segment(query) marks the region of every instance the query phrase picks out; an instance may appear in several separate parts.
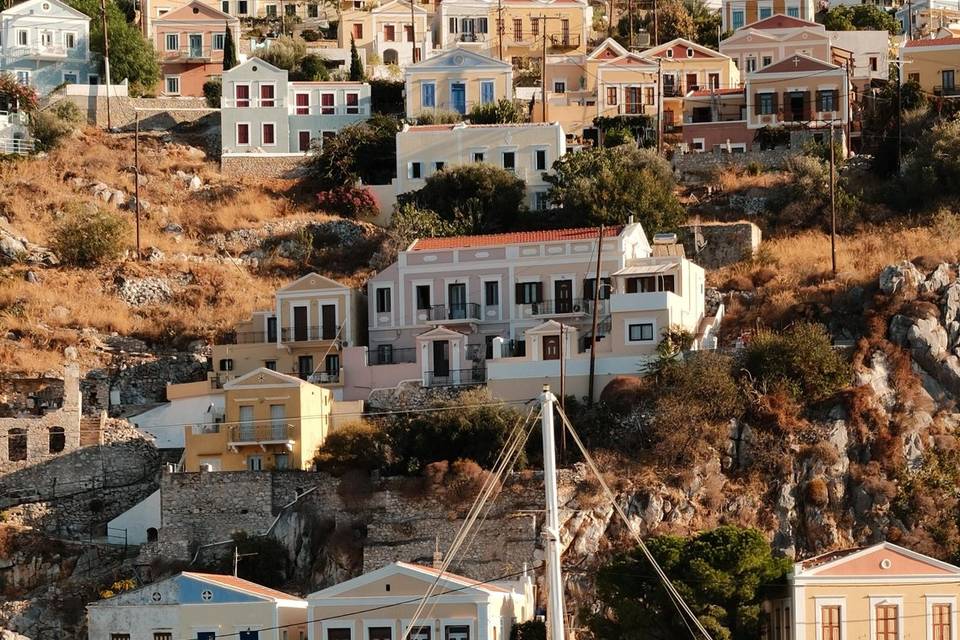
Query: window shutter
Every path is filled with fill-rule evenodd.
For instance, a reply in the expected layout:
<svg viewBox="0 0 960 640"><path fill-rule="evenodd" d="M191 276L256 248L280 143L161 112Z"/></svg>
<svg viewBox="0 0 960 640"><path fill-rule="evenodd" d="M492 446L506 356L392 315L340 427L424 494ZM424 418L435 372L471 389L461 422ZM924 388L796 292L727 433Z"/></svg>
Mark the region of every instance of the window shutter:
<svg viewBox="0 0 960 640"><path fill-rule="evenodd" d="M638 293L638 278L628 278L626 281L626 287L627 293Z"/></svg>
<svg viewBox="0 0 960 640"><path fill-rule="evenodd" d="M754 109L755 115L761 115L762 111L761 95L759 93L755 95L755 100Z"/></svg>
<svg viewBox="0 0 960 640"><path fill-rule="evenodd" d="M544 300L543 295L543 283L536 283L536 302L540 302Z"/></svg>
<svg viewBox="0 0 960 640"><path fill-rule="evenodd" d="M806 91L802 93L803 101L803 111L806 115L806 120L813 120L813 106L811 102L811 91Z"/></svg>
<svg viewBox="0 0 960 640"><path fill-rule="evenodd" d="M515 286L515 296L517 304L524 304L528 301L525 300L523 295L524 291L522 283L517 283Z"/></svg>
<svg viewBox="0 0 960 640"><path fill-rule="evenodd" d="M840 111L839 96L839 91L835 89L830 92L832 92L833 106L833 110L838 112Z"/></svg>
<svg viewBox="0 0 960 640"><path fill-rule="evenodd" d="M773 93L771 94L772 104L772 112L777 114L778 110L778 95L777 93Z"/></svg>
<svg viewBox="0 0 960 640"><path fill-rule="evenodd" d="M817 89L816 94L816 101L815 105L814 110L818 112L823 110L823 97L826 92Z"/></svg>

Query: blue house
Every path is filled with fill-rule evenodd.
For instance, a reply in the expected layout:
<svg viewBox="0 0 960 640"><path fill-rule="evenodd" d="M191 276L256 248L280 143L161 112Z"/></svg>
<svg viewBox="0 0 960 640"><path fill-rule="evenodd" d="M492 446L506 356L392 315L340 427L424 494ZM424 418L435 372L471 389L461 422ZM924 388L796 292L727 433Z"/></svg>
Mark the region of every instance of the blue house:
<svg viewBox="0 0 960 640"><path fill-rule="evenodd" d="M99 84L99 77L91 64L89 41L89 27L90 17L58 0L27 0L0 12L0 70L12 74L23 84L33 86L42 97L60 85L82 83Z"/></svg>

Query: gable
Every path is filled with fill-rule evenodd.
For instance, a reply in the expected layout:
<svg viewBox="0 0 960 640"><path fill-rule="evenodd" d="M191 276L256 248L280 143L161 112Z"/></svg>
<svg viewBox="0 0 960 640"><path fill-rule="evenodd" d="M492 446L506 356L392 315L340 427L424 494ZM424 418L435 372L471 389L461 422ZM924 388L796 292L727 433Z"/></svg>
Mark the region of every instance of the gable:
<svg viewBox="0 0 960 640"><path fill-rule="evenodd" d="M92 606L168 605L175 604L196 604L253 603L266 601L268 599L230 589L214 583L182 574L178 574L154 583L148 584L134 590L122 593L112 598L95 602ZM209 599L204 599L204 591L209 591Z"/></svg>
<svg viewBox="0 0 960 640"><path fill-rule="evenodd" d="M462 339L466 337L465 334L449 329L443 326L439 326L416 336L417 341L439 338L458 338Z"/></svg>
<svg viewBox="0 0 960 640"><path fill-rule="evenodd" d="M252 57L245 62L225 72L224 75L228 77L235 75L247 77L257 74L284 76L287 72L257 57Z"/></svg>
<svg viewBox="0 0 960 640"><path fill-rule="evenodd" d="M316 273L310 273L277 290L277 294L331 289L342 290L348 290L348 287L336 281Z"/></svg>
<svg viewBox="0 0 960 640"><path fill-rule="evenodd" d="M338 598L417 597L422 596L437 579L437 570L427 567L400 562L395 562L381 568L311 594L306 598L313 603L328 601L334 603ZM481 585L472 580L454 574L446 573L440 578L435 591L438 596L455 590L457 596L468 597L473 596L479 601L486 601L490 591L507 592L504 588L494 585Z"/></svg>
<svg viewBox="0 0 960 640"><path fill-rule="evenodd" d="M411 13L410 4L401 0L393 0L372 10L371 14L389 14L402 13L407 16ZM414 4L414 13L423 15L427 14L426 10Z"/></svg>
<svg viewBox="0 0 960 640"><path fill-rule="evenodd" d="M824 31L818 32L812 29L800 29L785 35L781 38L781 42L788 43L810 43L823 45L829 42L829 35Z"/></svg>
<svg viewBox="0 0 960 640"><path fill-rule="evenodd" d="M708 59L710 58L721 59L728 57L723 54L688 40L682 38L678 38L666 43L643 51L641 55L645 57L658 57L667 58L667 52L672 50L672 59L676 60L691 59ZM692 58L688 58L687 53L687 49L692 49L694 54Z"/></svg>
<svg viewBox="0 0 960 640"><path fill-rule="evenodd" d="M860 576L865 577L902 576L941 576L960 575L960 569L914 552L889 544L882 544L842 558L806 572L817 576L830 577Z"/></svg>
<svg viewBox="0 0 960 640"><path fill-rule="evenodd" d="M69 17L89 21L90 17L59 0L27 0L8 9L2 12L2 15L31 15L42 16L46 15L50 16ZM49 5L49 11L44 11L41 6L45 3Z"/></svg>
<svg viewBox="0 0 960 640"><path fill-rule="evenodd" d="M756 72L756 74L785 73L839 70L838 66L808 57L800 54L796 54L767 67Z"/></svg>
<svg viewBox="0 0 960 640"><path fill-rule="evenodd" d="M290 376L261 367L260 367L238 378L232 380L224 384L224 389L228 391L234 389L243 388L258 387L267 385L275 387L279 386L286 387L297 387L305 383L297 378Z"/></svg>
<svg viewBox="0 0 960 640"><path fill-rule="evenodd" d="M628 50L617 42L611 38L607 38L588 55L587 58L598 60L614 59L628 54Z"/></svg>
<svg viewBox="0 0 960 640"><path fill-rule="evenodd" d="M740 30L721 42L721 50L732 45L746 43L777 43L779 40L775 35L751 30Z"/></svg>
<svg viewBox="0 0 960 640"><path fill-rule="evenodd" d="M185 6L181 7L158 18L153 19L155 23L161 23L177 21L203 21L208 20L212 21L238 23L238 19L220 11L217 9L199 2L193 2Z"/></svg>
<svg viewBox="0 0 960 640"><path fill-rule="evenodd" d="M649 68L651 72L655 72L657 67L647 59L643 58L636 54L629 54L622 57L602 64L601 66L605 68L614 67L637 66L645 67Z"/></svg>
<svg viewBox="0 0 960 640"><path fill-rule="evenodd" d="M781 14L777 14L744 26L740 29L780 29L807 26L824 28L815 22L805 20Z"/></svg>
<svg viewBox="0 0 960 640"><path fill-rule="evenodd" d="M425 71L452 70L456 69L460 70L473 68L482 69L512 70L512 64L461 48L456 48L407 67L407 74L414 74Z"/></svg>

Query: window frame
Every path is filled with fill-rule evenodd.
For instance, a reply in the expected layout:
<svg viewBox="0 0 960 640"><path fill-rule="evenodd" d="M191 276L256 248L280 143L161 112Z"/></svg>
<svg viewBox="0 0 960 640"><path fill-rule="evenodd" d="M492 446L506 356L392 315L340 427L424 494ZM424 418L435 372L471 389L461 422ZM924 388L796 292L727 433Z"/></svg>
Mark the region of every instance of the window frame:
<svg viewBox="0 0 960 640"><path fill-rule="evenodd" d="M436 81L422 81L420 95L421 103L421 108L436 108Z"/></svg>
<svg viewBox="0 0 960 640"><path fill-rule="evenodd" d="M386 286L375 286L374 295L375 313L380 314L387 314L392 313L392 287ZM384 291L386 296L381 297Z"/></svg>
<svg viewBox="0 0 960 640"><path fill-rule="evenodd" d="M164 93L168 95L174 95L178 96L181 95L181 79L180 75L164 75ZM170 88L170 81L172 80L176 82L176 90L171 92Z"/></svg>
<svg viewBox="0 0 960 640"><path fill-rule="evenodd" d="M165 51L170 52L177 52L180 50L179 43L179 38L180 34L173 32L169 32L165 34L164 40L165 46ZM175 43L171 48L171 41Z"/></svg>
<svg viewBox="0 0 960 640"><path fill-rule="evenodd" d="M235 125L235 138L234 138L236 146L251 146L250 131L251 122L236 122ZM241 127L246 127L246 142L240 142L240 131Z"/></svg>
<svg viewBox="0 0 960 640"><path fill-rule="evenodd" d="M643 343L651 343L655 342L656 334L656 324L654 320L641 319L637 320L630 319L625 321L626 325L625 337L628 344ZM634 337L634 331L635 327L638 331L638 337ZM649 337L645 337L647 327L649 330Z"/></svg>
<svg viewBox="0 0 960 640"><path fill-rule="evenodd" d="M277 133L277 124L274 122L261 122L261 138L260 140L261 146L278 146ZM266 127L271 127L272 142L266 142Z"/></svg>

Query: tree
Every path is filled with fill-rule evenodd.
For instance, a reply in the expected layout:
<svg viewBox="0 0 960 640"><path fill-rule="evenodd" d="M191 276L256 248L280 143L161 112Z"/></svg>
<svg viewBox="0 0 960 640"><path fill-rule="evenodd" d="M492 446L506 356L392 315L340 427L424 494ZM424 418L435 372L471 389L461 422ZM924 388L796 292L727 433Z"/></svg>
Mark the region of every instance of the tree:
<svg viewBox="0 0 960 640"><path fill-rule="evenodd" d="M525 183L509 171L483 163L473 163L442 170L428 177L423 188L410 194L402 194L400 201L413 203L418 207L435 211L441 219L464 233L494 233L508 230L514 227L524 209Z"/></svg>
<svg viewBox="0 0 960 640"><path fill-rule="evenodd" d="M232 31L227 23L225 29L223 61L223 70L226 71L234 68L237 64L237 53Z"/></svg>
<svg viewBox="0 0 960 640"><path fill-rule="evenodd" d="M760 636L762 586L784 578L791 565L789 559L773 557L770 547L759 530L722 526L687 538L676 536L658 536L646 542L652 554L696 616L714 638L732 640L749 640ZM689 635L687 628L646 558L637 549L616 557L598 571L596 588L600 613L593 616L589 624L596 637L608 640L671 640Z"/></svg>
<svg viewBox="0 0 960 640"><path fill-rule="evenodd" d="M910 184L912 193L929 203L940 197L952 197L960 192L960 120L951 120L938 123L922 135L915 148L905 161L904 176L906 184Z"/></svg>
<svg viewBox="0 0 960 640"><path fill-rule="evenodd" d="M632 214L648 234L675 228L685 220L685 213L674 191L675 182L669 163L650 150L622 146L615 148L598 148L567 154L554 163L552 173L545 175L545 180L552 184L548 196L551 201L562 206L564 215L570 224L609 225L626 223Z"/></svg>
<svg viewBox="0 0 960 640"><path fill-rule="evenodd" d="M365 76L363 65L356 47L354 38L351 34L351 45L350 80L355 82L362 81Z"/></svg>
<svg viewBox="0 0 960 640"><path fill-rule="evenodd" d="M828 30L837 31L868 30L886 31L892 35L896 35L899 31L899 24L895 18L874 4L863 4L861 5L840 5L832 8L824 14L823 23Z"/></svg>
<svg viewBox="0 0 960 640"><path fill-rule="evenodd" d="M269 45L259 56L262 60L279 68L289 71L294 71L306 55L306 42L302 38L289 36L280 36Z"/></svg>
<svg viewBox="0 0 960 640"><path fill-rule="evenodd" d="M694 25L694 40L701 45L716 49L719 48L719 30L722 23L719 11L712 9L702 0L684 0L684 6L692 18Z"/></svg>
<svg viewBox="0 0 960 640"><path fill-rule="evenodd" d="M324 471L336 476L340 476L349 471L358 470L368 472L385 467L387 459L387 438L385 432L378 426L360 422L347 425L329 434L323 444L318 450L314 460L317 470Z"/></svg>
<svg viewBox="0 0 960 640"><path fill-rule="evenodd" d="M369 120L345 127L334 136L325 140L321 147L318 140L314 144L313 153L307 158L307 177L310 182L310 187L325 190L340 186L353 186L360 180L365 184L387 184L395 177L396 165L395 137L401 126L396 118L375 113Z"/></svg>
<svg viewBox="0 0 960 640"><path fill-rule="evenodd" d="M131 85L130 90L134 94L153 91L160 79L160 69L157 56L153 46L136 26L128 22L123 11L116 3L111 2L106 4L107 10L107 26L109 33L111 79L112 83L119 83L126 79ZM90 26L90 50L102 56L104 51L104 39L99 0L68 0L68 4L73 8L91 17Z"/></svg>
<svg viewBox="0 0 960 640"><path fill-rule="evenodd" d="M309 54L300 59L297 71L293 74L296 80L313 81L324 81L329 80L329 71L327 65L327 60L318 54Z"/></svg>
<svg viewBox="0 0 960 640"><path fill-rule="evenodd" d="M21 111L31 113L37 109L39 102L38 94L34 88L18 82L14 75L8 72L0 72L0 106L3 110L11 112Z"/></svg>
<svg viewBox="0 0 960 640"><path fill-rule="evenodd" d="M681 0L667 0L658 6L657 37L656 42L662 44L676 38L694 39L695 35L695 27L693 19ZM648 32L654 34L654 20L653 12L649 12L646 18L645 26Z"/></svg>
<svg viewBox="0 0 960 640"><path fill-rule="evenodd" d="M518 105L516 101L504 98L499 101L485 104L477 104L472 108L467 117L472 124L499 124L520 123L526 121L526 115L523 108Z"/></svg>
<svg viewBox="0 0 960 640"><path fill-rule="evenodd" d="M222 79L219 77L213 77L205 82L203 85L203 92L207 106L214 108L219 108L221 103L222 89Z"/></svg>

